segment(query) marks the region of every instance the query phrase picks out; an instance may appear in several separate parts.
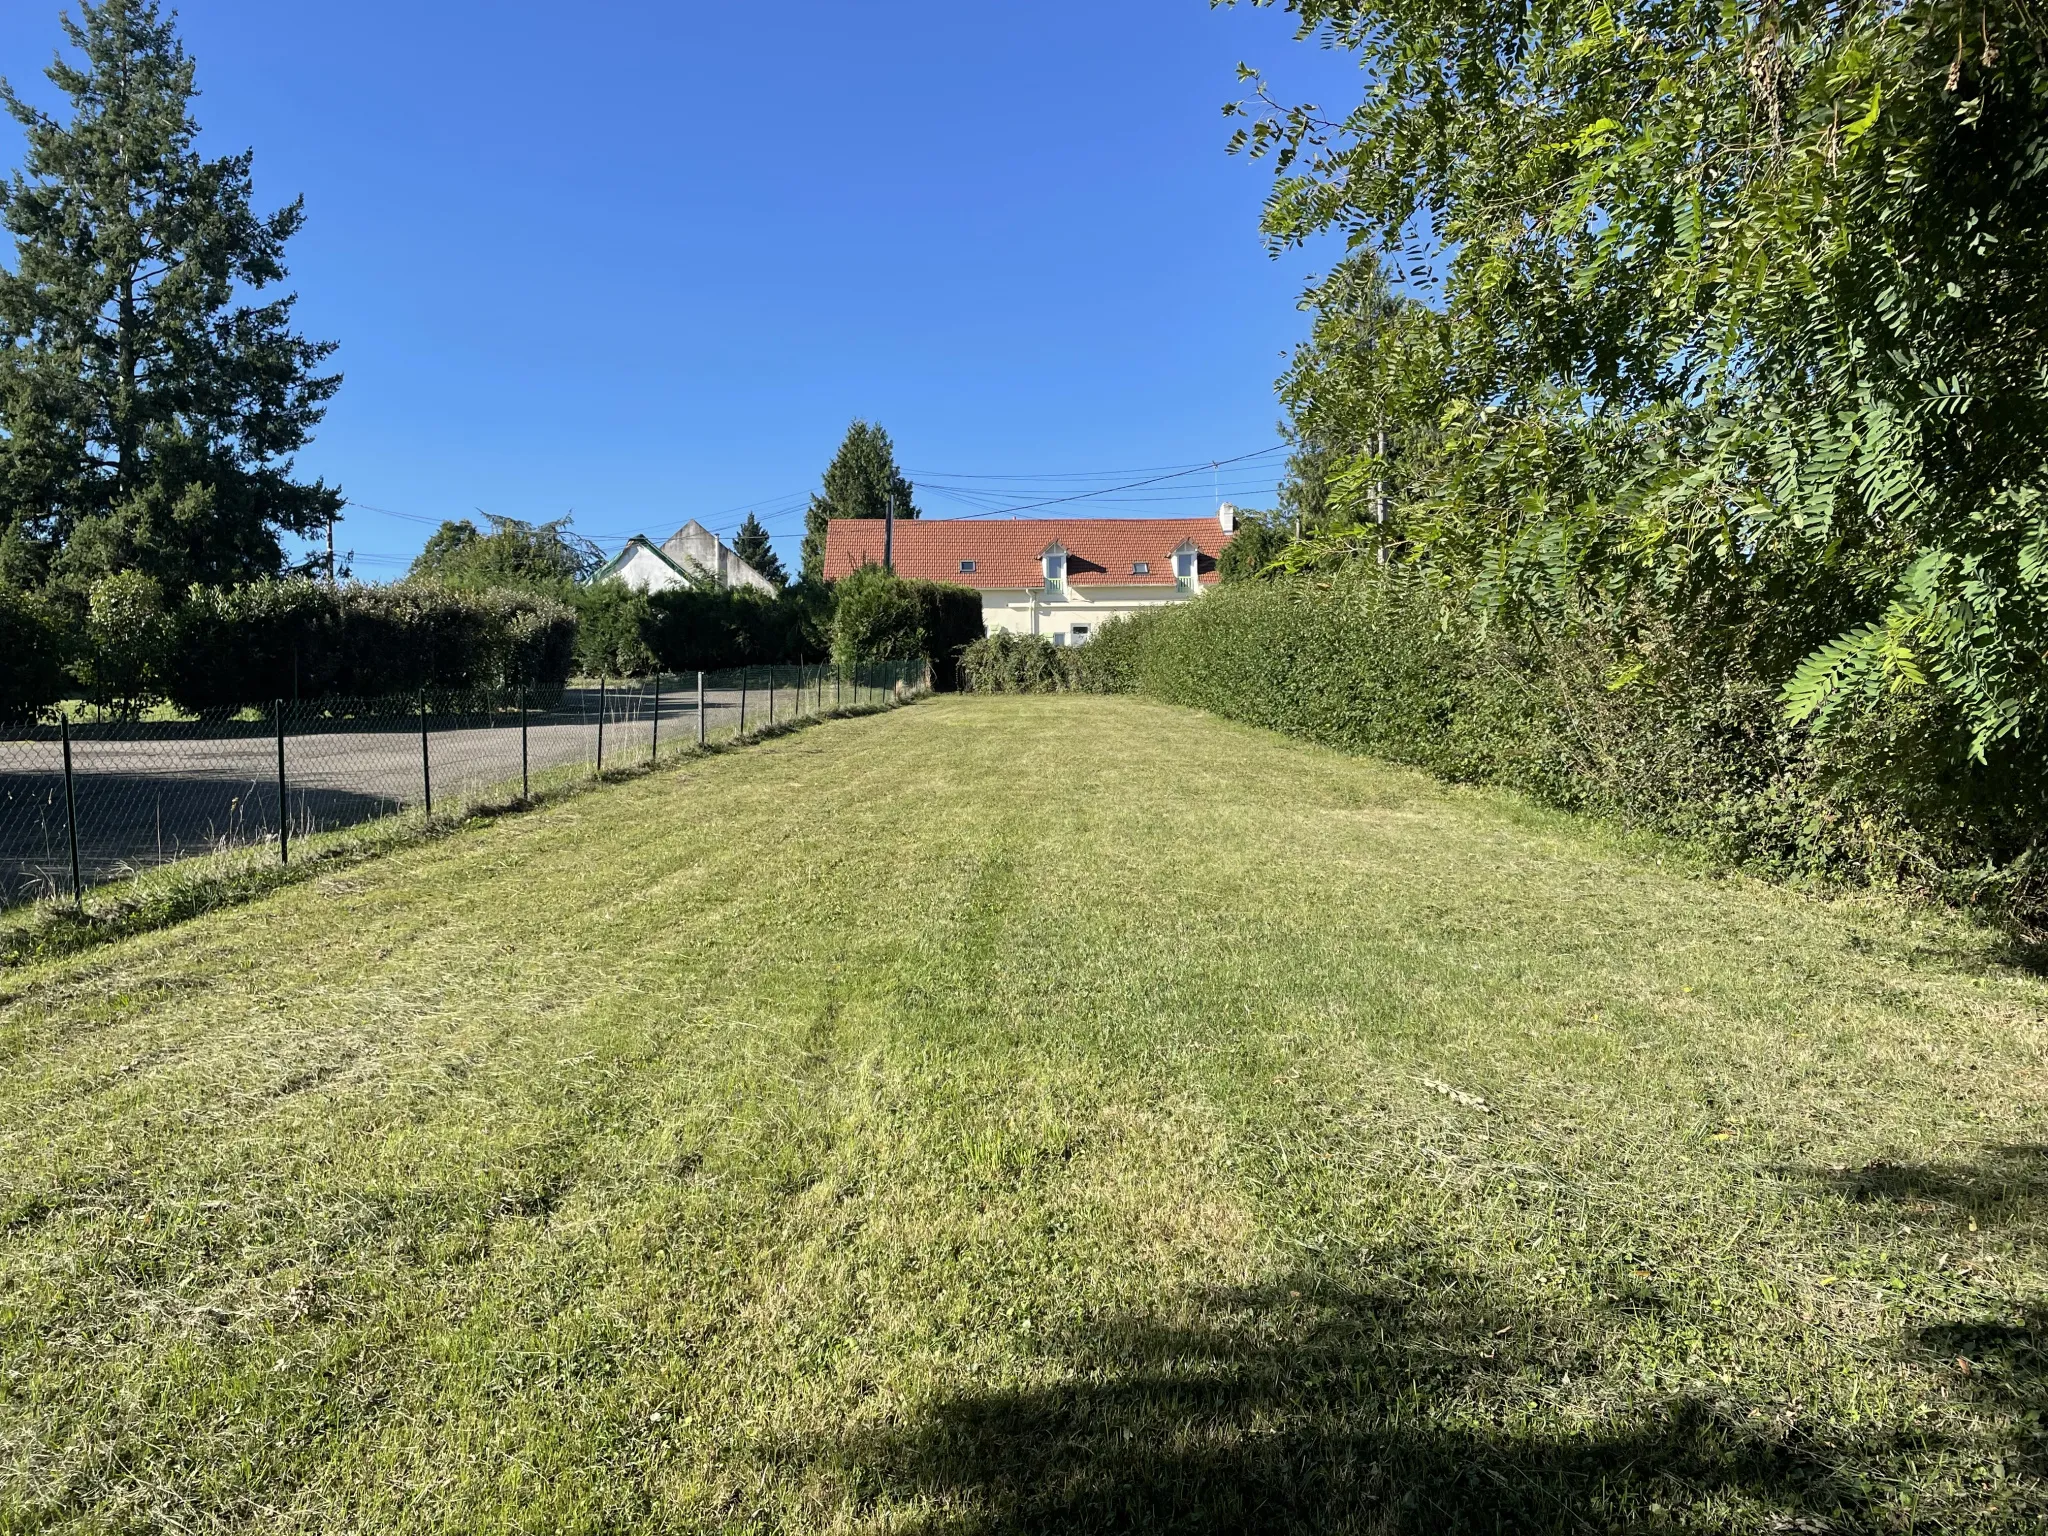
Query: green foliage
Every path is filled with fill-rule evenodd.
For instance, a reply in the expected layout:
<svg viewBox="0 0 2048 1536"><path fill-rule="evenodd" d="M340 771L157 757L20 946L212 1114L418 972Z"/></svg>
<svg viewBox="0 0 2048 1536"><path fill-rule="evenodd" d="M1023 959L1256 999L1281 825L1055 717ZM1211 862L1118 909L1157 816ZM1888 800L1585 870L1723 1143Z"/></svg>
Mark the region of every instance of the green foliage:
<svg viewBox="0 0 2048 1536"><path fill-rule="evenodd" d="M876 566L864 566L833 585L832 658L844 666L872 660L925 659L933 663L935 683L942 688L953 687L963 652L984 633L979 592L949 584L901 578Z"/></svg>
<svg viewBox="0 0 2048 1536"><path fill-rule="evenodd" d="M967 645L958 664L961 690L979 694L1028 694L1072 691L1077 684L1072 661L1079 652L1054 646L1047 637L997 630Z"/></svg>
<svg viewBox="0 0 2048 1536"><path fill-rule="evenodd" d="M720 589L708 587L669 589L652 596L650 646L661 665L670 670L719 670L747 665L780 664L820 659L827 649L807 632L805 594L789 588L773 597L751 588Z"/></svg>
<svg viewBox="0 0 2048 1536"><path fill-rule="evenodd" d="M653 641L655 614L652 596L615 579L579 587L572 596L577 618L575 654L578 670L586 675L620 677L641 676L655 671L659 662Z"/></svg>
<svg viewBox="0 0 2048 1536"><path fill-rule="evenodd" d="M0 582L0 656L6 659L0 667L0 718L20 715L56 701L64 695L66 679L64 664L68 648L62 619L40 596Z"/></svg>
<svg viewBox="0 0 2048 1536"><path fill-rule="evenodd" d="M1235 532L1217 560L1218 578L1225 584L1264 576L1292 542L1288 534L1271 516L1241 510Z"/></svg>
<svg viewBox="0 0 2048 1536"><path fill-rule="evenodd" d="M877 566L865 566L834 583L833 660L842 664L871 659L907 659L925 654L927 643L921 608L911 583Z"/></svg>
<svg viewBox="0 0 2048 1536"><path fill-rule="evenodd" d="M73 105L68 122L45 114L0 82L0 98L26 136L26 160L0 195L0 218L17 243L12 270L0 269L0 538L11 541L10 580L49 582L80 612L100 578L134 568L172 593L193 582L229 582L278 573L284 562L281 535L315 533L339 513L340 492L292 479L292 455L307 442L340 378L317 371L334 349L291 330L292 296L252 300L285 278L284 249L304 221L298 201L266 217L253 211L249 153L208 160L194 152L193 66L154 0L99 0L63 22L78 62L59 57L48 76Z"/></svg>
<svg viewBox="0 0 2048 1536"><path fill-rule="evenodd" d="M162 590L155 580L133 569L102 576L93 584L89 597L85 634L77 672L89 698L120 713L132 712L161 696L176 635Z"/></svg>
<svg viewBox="0 0 2048 1536"><path fill-rule="evenodd" d="M751 510L734 537L732 550L757 572L779 588L788 585L787 572L773 546L767 530Z"/></svg>
<svg viewBox="0 0 2048 1536"><path fill-rule="evenodd" d="M855 420L825 473L821 492L813 495L806 513L806 529L802 545L801 574L805 580L822 581L827 523L836 519L880 519L893 503L896 518L915 519L919 514L912 498L913 488L897 466L890 436L878 425Z"/></svg>
<svg viewBox="0 0 2048 1536"><path fill-rule="evenodd" d="M1143 661L1154 630L1173 610L1167 605L1115 618L1097 626L1088 642L1067 652L1075 685L1083 691L1099 693L1128 693L1140 690Z"/></svg>
<svg viewBox="0 0 2048 1536"><path fill-rule="evenodd" d="M489 531L481 531L468 519L444 521L430 538L408 571L407 580L429 580L474 590L512 587L566 598L575 584L587 580L604 561L597 545L573 533L569 516L539 524L485 513Z"/></svg>
<svg viewBox="0 0 2048 1536"><path fill-rule="evenodd" d="M1112 619L1099 626L1085 645L1060 647L1046 637L995 631L965 647L959 663L960 687L976 693L1056 693L1060 692L1125 693L1139 691L1148 641L1157 622L1167 610L1163 608Z"/></svg>
<svg viewBox="0 0 2048 1536"><path fill-rule="evenodd" d="M1792 722L1843 742L1907 711L1987 764L2001 741L2038 739L2048 723L2048 284L2048 38L2015 0L1858 8L1689 0L1676 6L1584 0L1533 8L1489 0L1450 10L1412 0L1287 0L1306 34L1355 53L1370 87L1347 113L1266 104L1237 143L1277 164L1265 230L1277 244L1341 229L1371 265L1316 293L1317 333L1285 381L1301 437L1332 451L1318 472L1340 517L1327 543L1338 557L1385 549L1493 612L1549 617L1654 608L1736 670L1754 669ZM1427 314L1371 301L1381 264L1436 300ZM1363 511L1378 487L1392 503L1385 523Z"/></svg>
<svg viewBox="0 0 2048 1536"><path fill-rule="evenodd" d="M817 594L800 584L772 596L751 588L724 589L705 581L646 594L611 580L576 588L571 599L578 615L577 658L583 672L623 677L644 675L657 669L678 672L816 661L825 654L828 646L817 637L813 611Z"/></svg>
<svg viewBox="0 0 2048 1536"><path fill-rule="evenodd" d="M234 707L270 701L525 687L543 699L560 690L574 663L578 621L572 609L544 595L510 590L476 591L423 583L337 587L298 579L192 590L174 613L161 667L164 691L183 709Z"/></svg>

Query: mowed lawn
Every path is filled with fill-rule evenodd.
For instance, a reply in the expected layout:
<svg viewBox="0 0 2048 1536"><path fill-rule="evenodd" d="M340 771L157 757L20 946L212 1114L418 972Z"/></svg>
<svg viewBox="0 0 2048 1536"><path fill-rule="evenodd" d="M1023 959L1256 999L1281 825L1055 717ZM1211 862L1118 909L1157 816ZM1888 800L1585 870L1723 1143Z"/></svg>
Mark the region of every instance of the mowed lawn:
<svg viewBox="0 0 2048 1536"><path fill-rule="evenodd" d="M2048 990L1952 920L1707 877L1677 857L1517 803L1139 701L957 698L809 730L441 839L158 934L0 978L0 1530L135 1531L2036 1530L2047 1513L2043 1328Z"/></svg>

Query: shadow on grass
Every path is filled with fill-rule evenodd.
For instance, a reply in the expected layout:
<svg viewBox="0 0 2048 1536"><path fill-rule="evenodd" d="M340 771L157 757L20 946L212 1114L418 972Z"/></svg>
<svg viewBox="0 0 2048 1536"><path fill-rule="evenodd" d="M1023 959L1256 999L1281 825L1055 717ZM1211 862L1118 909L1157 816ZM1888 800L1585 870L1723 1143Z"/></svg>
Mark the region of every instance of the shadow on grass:
<svg viewBox="0 0 2048 1536"><path fill-rule="evenodd" d="M1973 1221L1982 1227L2033 1227L2048 1221L2048 1147L2031 1143L1987 1146L1974 1161L1907 1163L1879 1160L1859 1166L1795 1171L1804 1181L1830 1189L1863 1206L1890 1206L1914 1220L1962 1226Z"/></svg>
<svg viewBox="0 0 2048 1536"><path fill-rule="evenodd" d="M1896 1508L1879 1502L1887 1465L1936 1448L1928 1435L1897 1445L1778 1431L1742 1410L1680 1392L1585 1398L1593 1340L1461 1275L1410 1270L1382 1292L1303 1281L1259 1291L1210 1293L1192 1306L1193 1322L1119 1318L1049 1345L1059 1385L961 1393L836 1449L864 1499L922 1513L909 1528L957 1533L1336 1531L1393 1532L1681 1530L1852 1531L1896 1529Z"/></svg>

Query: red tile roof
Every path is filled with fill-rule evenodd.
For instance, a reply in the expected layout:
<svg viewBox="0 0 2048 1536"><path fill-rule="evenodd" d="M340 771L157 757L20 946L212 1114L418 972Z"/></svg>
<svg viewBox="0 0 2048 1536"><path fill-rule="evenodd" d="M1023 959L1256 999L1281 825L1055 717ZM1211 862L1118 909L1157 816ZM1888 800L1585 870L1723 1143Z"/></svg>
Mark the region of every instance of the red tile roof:
<svg viewBox="0 0 2048 1536"><path fill-rule="evenodd" d="M1216 518L1130 519L1074 518L992 520L958 519L897 520L892 557L898 574L988 590L1042 587L1041 554L1055 542L1067 551L1068 582L1075 586L1132 585L1174 585L1172 553L1188 541L1197 546L1198 581L1205 585L1216 582L1216 558L1229 539ZM880 519L845 519L828 523L824 569L826 580L835 580L866 564L881 564L885 527ZM1135 563L1149 564L1148 574L1133 573ZM972 572L960 570L970 560Z"/></svg>

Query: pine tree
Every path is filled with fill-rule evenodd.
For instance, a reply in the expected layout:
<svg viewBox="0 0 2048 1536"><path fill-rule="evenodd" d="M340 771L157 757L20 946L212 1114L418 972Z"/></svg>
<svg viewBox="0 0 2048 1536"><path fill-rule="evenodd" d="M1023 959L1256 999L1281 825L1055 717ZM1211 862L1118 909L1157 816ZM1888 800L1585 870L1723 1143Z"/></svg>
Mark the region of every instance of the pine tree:
<svg viewBox="0 0 2048 1536"><path fill-rule="evenodd" d="M778 587L787 586L787 572L771 543L767 530L754 513L750 512L735 536L732 547L742 560Z"/></svg>
<svg viewBox="0 0 2048 1536"><path fill-rule="evenodd" d="M822 581L827 522L840 518L884 518L892 499L897 519L915 519L919 514L912 500L913 487L897 467L889 434L878 425L856 420L851 424L840 447L824 474L822 492L812 496L806 515L806 530L802 547L802 577L807 581Z"/></svg>
<svg viewBox="0 0 2048 1536"><path fill-rule="evenodd" d="M277 573L286 563L280 536L321 531L343 504L338 489L293 480L291 456L308 441L340 379L317 371L335 348L291 330L292 296L237 302L285 279L284 246L303 224L302 199L264 217L252 210L251 152L207 160L194 151L194 66L155 0L90 0L62 25L81 62L59 56L47 76L73 103L69 122L37 110L0 80L0 100L26 133L27 157L0 192L0 221L17 241L13 271L0 270L0 566L14 582L44 582L76 601L104 574L136 569L174 592L193 581L224 582Z"/></svg>

